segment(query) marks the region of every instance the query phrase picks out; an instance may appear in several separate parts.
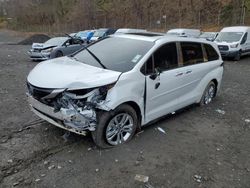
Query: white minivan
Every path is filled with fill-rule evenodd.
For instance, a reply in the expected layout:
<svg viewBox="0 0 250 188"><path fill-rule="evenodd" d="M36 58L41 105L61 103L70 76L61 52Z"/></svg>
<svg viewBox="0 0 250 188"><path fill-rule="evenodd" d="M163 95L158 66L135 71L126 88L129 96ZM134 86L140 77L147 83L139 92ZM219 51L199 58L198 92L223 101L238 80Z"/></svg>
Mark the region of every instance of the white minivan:
<svg viewBox="0 0 250 188"><path fill-rule="evenodd" d="M202 39L184 38L180 37L151 35L147 36L126 34L110 36L86 47L72 56L58 58L40 63L30 72L27 78L27 84L28 90L27 94L29 103L33 112L41 118L60 128L82 135L90 131L94 141L98 146L103 148L120 145L129 141L138 129L165 115L192 104L197 103L203 105L209 104L219 91L223 73L223 62L216 44Z"/></svg>
<svg viewBox="0 0 250 188"><path fill-rule="evenodd" d="M250 54L250 27L242 26L236 26L232 27L227 27L222 29L215 40L219 48L222 57L228 57L233 58L236 60L240 60L241 56Z"/></svg>
<svg viewBox="0 0 250 188"><path fill-rule="evenodd" d="M172 29L167 32L168 35L174 35L182 37L192 37L197 38L201 35L201 31L197 29L188 29L181 28L177 29Z"/></svg>

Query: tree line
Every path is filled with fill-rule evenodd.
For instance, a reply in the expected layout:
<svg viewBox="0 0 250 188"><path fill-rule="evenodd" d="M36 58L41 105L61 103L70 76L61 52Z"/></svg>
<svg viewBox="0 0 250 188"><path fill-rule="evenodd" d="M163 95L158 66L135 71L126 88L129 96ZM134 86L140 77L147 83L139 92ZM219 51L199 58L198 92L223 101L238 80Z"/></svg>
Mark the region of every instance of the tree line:
<svg viewBox="0 0 250 188"><path fill-rule="evenodd" d="M14 29L29 31L63 32L71 32L81 30L105 27L120 28L128 27L133 28L143 28L162 31L171 28L183 27L196 28L220 28L225 26L246 24L250 21L248 13L248 3L250 9L250 0L163 0L0 0L0 21L5 20L7 27Z"/></svg>

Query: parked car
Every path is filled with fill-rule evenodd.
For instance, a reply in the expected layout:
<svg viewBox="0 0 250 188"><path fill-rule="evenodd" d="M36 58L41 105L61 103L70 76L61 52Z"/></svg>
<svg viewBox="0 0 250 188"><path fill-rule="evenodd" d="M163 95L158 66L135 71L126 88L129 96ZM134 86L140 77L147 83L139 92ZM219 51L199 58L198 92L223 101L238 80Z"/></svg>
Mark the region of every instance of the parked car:
<svg viewBox="0 0 250 188"><path fill-rule="evenodd" d="M50 59L67 55L69 55L84 47L84 41L80 39L69 37L56 37L54 38L53 38L44 43L35 43L32 45L32 49L28 51L28 53L31 59L35 61L41 61Z"/></svg>
<svg viewBox="0 0 250 188"><path fill-rule="evenodd" d="M136 33L143 33L147 32L147 30L141 29L126 28L122 28L118 29L115 33L117 35L123 34Z"/></svg>
<svg viewBox="0 0 250 188"><path fill-rule="evenodd" d="M28 53L31 59L35 61L40 60L48 60L50 57L51 52L57 47L60 46L64 45L69 38L67 37L56 37L51 39L50 39L44 43L33 43L32 45L32 49L29 50Z"/></svg>
<svg viewBox="0 0 250 188"><path fill-rule="evenodd" d="M240 60L241 56L246 55L248 55L250 52L250 27L240 26L237 26L233 27L227 27L222 29L215 40L219 48L222 57L228 57L233 58L236 60Z"/></svg>
<svg viewBox="0 0 250 188"><path fill-rule="evenodd" d="M218 32L202 32L202 34L198 37L201 38L211 41L214 41L218 35Z"/></svg>
<svg viewBox="0 0 250 188"><path fill-rule="evenodd" d="M110 35L114 34L116 31L116 29L107 28L104 28L100 29L96 30L96 31L91 39L92 42L96 41Z"/></svg>
<svg viewBox="0 0 250 188"><path fill-rule="evenodd" d="M198 38L200 36L201 32L200 30L196 29L188 29L180 28L178 29L172 29L167 32L168 35L173 35L181 37L191 37Z"/></svg>
<svg viewBox="0 0 250 188"><path fill-rule="evenodd" d="M82 39L71 37L69 37L67 41L62 45L55 48L54 48L50 54L50 59L56 58L73 54L74 53L82 48L87 45Z"/></svg>
<svg viewBox="0 0 250 188"><path fill-rule="evenodd" d="M78 32L75 36L76 38L80 38L81 39L87 43L89 43L91 40L96 30L85 30L87 31L82 31Z"/></svg>
<svg viewBox="0 0 250 188"><path fill-rule="evenodd" d="M205 40L199 39L165 36L119 35L113 35L86 47L71 57L63 57L41 63L32 70L27 77L28 93L28 98L32 111L41 118L63 129L82 135L90 131L94 141L98 146L103 148L120 145L129 141L138 129L159 118L191 104L196 103L203 105L209 104L219 91L223 73L223 63L216 44Z"/></svg>

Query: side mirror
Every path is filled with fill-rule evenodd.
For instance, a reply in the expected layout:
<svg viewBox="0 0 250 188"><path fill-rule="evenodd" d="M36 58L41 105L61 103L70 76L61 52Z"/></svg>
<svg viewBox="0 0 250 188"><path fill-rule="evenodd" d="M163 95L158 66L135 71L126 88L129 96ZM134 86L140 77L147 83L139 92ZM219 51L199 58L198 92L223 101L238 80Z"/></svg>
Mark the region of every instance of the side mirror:
<svg viewBox="0 0 250 188"><path fill-rule="evenodd" d="M154 74L153 72L149 77L150 79L154 80L158 77L160 76L161 72L159 68L155 68Z"/></svg>

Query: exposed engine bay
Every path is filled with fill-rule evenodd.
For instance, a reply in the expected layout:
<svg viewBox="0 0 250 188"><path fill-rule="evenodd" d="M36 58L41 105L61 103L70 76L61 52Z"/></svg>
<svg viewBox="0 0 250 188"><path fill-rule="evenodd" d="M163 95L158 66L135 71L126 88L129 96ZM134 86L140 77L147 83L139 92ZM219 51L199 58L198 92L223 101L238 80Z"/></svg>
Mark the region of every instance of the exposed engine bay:
<svg viewBox="0 0 250 188"><path fill-rule="evenodd" d="M28 83L28 89L29 93L27 94L29 98L29 102L36 114L41 113L49 118L53 119L54 121L58 122L66 129L73 132L80 133L84 131L95 131L97 123L97 113L102 110L107 111L111 110L105 104L107 103L106 98L108 91L114 84L109 85L96 88L88 89L72 90L64 89L66 90L54 89L48 89L38 88ZM41 115L39 116L45 120Z"/></svg>

